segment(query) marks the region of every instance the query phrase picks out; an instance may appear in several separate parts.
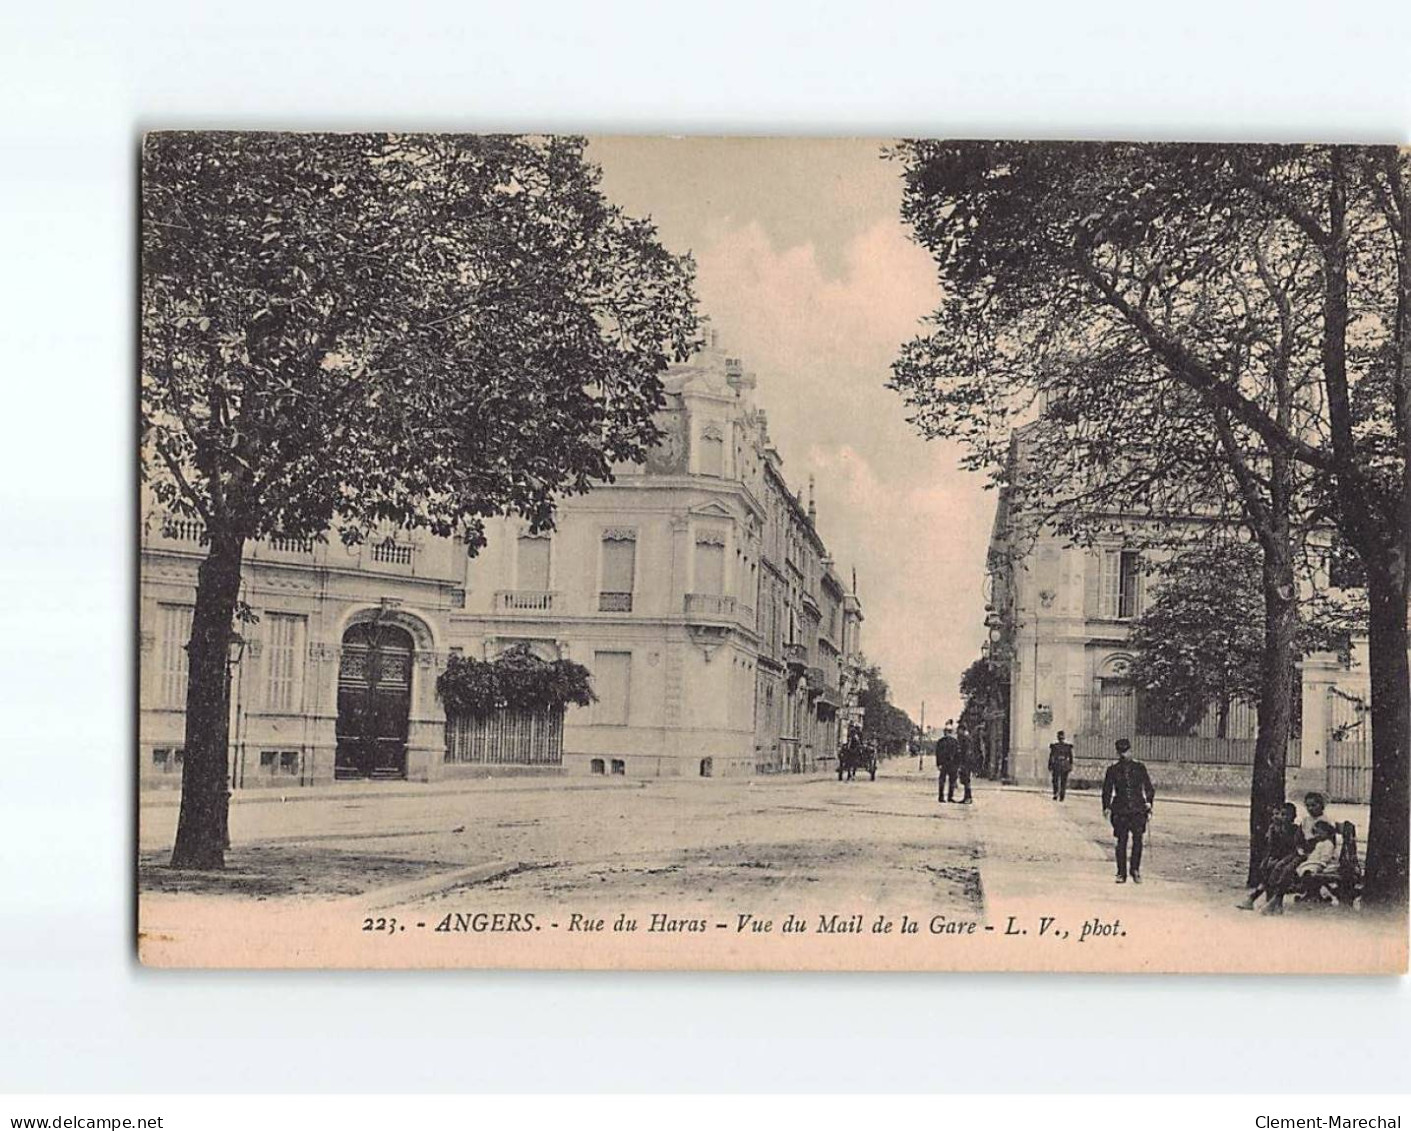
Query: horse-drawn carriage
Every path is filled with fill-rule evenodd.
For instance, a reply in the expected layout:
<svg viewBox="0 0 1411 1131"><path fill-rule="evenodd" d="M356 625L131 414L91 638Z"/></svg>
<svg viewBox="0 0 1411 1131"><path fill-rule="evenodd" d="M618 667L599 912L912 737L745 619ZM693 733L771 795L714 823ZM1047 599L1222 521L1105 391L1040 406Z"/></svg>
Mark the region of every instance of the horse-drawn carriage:
<svg viewBox="0 0 1411 1131"><path fill-rule="evenodd" d="M853 780L858 770L867 770L871 780L875 781L878 767L878 757L875 743L854 739L850 739L839 751L837 770L839 780Z"/></svg>

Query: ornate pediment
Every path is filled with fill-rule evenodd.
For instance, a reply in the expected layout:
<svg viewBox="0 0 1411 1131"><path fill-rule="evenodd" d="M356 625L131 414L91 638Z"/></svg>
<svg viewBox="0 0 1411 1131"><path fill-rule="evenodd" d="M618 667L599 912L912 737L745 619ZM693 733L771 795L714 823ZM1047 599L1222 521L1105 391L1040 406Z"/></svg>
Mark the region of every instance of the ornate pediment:
<svg viewBox="0 0 1411 1131"><path fill-rule="evenodd" d="M735 513L727 506L716 500L712 500L703 504L690 508L687 513L692 517L701 518L720 518L729 519L733 521L736 517Z"/></svg>

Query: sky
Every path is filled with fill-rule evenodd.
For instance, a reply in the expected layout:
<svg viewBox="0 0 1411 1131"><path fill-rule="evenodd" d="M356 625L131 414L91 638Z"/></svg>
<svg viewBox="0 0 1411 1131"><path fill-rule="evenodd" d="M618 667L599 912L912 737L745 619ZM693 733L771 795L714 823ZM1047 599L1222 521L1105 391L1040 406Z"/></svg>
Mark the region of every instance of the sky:
<svg viewBox="0 0 1411 1131"><path fill-rule="evenodd" d="M959 469L960 448L947 440L924 441L906 421L902 398L885 387L891 361L937 303L939 292L929 256L911 241L901 220L899 166L882 158L883 143L875 140L600 138L590 142L588 157L603 168L602 191L633 216L651 216L666 248L695 255L701 311L719 332L721 347L759 377L755 403L766 411L787 480L796 491L815 475L819 531L846 580L855 566L864 610L863 651L881 666L896 701L918 721L923 700L928 726L959 714L958 679L985 639L983 593L985 554L996 495L983 489L983 476Z"/></svg>

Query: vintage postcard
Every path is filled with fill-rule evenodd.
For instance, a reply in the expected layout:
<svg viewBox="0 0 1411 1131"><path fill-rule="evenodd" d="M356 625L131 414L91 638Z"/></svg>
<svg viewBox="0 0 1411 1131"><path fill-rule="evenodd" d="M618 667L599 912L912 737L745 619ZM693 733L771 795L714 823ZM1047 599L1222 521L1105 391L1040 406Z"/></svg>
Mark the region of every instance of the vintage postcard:
<svg viewBox="0 0 1411 1131"><path fill-rule="evenodd" d="M152 966L1404 973L1407 964L1408 564L1411 533L1411 154L1375 147L156 131L142 139L136 891L139 957Z"/></svg>

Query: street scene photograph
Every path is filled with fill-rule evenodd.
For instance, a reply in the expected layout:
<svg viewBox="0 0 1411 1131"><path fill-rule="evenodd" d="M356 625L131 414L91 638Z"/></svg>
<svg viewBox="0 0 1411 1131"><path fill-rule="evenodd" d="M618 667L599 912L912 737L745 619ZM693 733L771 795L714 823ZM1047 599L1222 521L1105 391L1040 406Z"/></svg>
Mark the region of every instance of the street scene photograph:
<svg viewBox="0 0 1411 1131"><path fill-rule="evenodd" d="M1411 151L1382 146L517 135L157 131L141 140L135 669L136 953L150 967L871 970L1393 974L1406 972L1411 714Z"/></svg>

